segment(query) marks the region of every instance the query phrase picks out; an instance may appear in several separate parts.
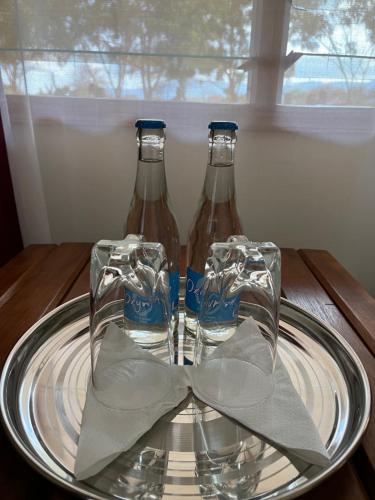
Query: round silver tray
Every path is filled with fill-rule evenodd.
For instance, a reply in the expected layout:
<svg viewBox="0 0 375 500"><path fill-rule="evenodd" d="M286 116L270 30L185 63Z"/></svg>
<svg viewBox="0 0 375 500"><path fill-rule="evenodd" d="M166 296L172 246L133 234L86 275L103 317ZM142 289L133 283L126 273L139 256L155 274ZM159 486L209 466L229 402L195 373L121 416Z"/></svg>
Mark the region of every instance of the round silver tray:
<svg viewBox="0 0 375 500"><path fill-rule="evenodd" d="M12 440L24 457L40 472L63 487L92 499L113 498L247 498L268 499L293 498L311 489L342 465L357 446L366 427L370 410L370 388L364 368L351 348L336 332L316 318L287 301L282 299L278 352L288 370L294 384L309 411L332 458L332 464L324 469L302 462L290 461L287 456L233 421L194 399L185 401L174 411L164 417L130 450L122 455L99 474L82 483L74 479L73 470L90 366L88 322L88 296L84 295L59 307L41 319L18 342L9 356L2 374L0 393L3 421ZM184 337L181 327L178 342L178 362L189 363L194 340ZM242 314L246 314L246 304L241 304ZM180 326L184 322L181 311ZM196 419L197 410L202 414Z"/></svg>

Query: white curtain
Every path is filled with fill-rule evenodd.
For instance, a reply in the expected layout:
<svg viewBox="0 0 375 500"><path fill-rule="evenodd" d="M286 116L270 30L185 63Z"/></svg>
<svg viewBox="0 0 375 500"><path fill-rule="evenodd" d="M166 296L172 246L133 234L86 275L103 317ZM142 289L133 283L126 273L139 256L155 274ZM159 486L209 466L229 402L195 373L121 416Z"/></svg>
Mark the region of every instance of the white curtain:
<svg viewBox="0 0 375 500"><path fill-rule="evenodd" d="M131 197L136 167L136 150L133 125L136 118L150 115L167 121L167 172L169 188L184 241L200 192L205 170L207 125L213 119L237 120L240 126L236 166L239 207L247 235L253 239L272 240L283 246L328 248L369 288L375 292L375 268L369 271L365 261L375 254L375 236L372 228L375 205L373 193L374 178L375 90L375 6L368 0L156 0L3 0L0 4L0 55L1 77L0 102L17 205L24 243L96 240L119 237Z"/></svg>

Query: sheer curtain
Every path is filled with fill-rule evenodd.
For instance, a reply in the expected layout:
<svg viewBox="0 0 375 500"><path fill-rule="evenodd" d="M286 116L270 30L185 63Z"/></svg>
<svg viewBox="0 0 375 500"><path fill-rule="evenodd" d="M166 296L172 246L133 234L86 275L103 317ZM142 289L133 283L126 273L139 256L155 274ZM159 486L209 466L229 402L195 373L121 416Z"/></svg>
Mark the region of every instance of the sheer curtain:
<svg viewBox="0 0 375 500"><path fill-rule="evenodd" d="M1 77L0 102L17 205L24 243L96 240L119 237L132 193L136 164L136 149L133 125L136 118L153 115L167 121L167 172L170 190L184 240L199 197L205 171L207 124L212 119L236 120L240 127L236 169L239 204L245 230L249 238L273 240L283 246L328 248L371 289L375 291L375 270L369 272L364 260L375 252L375 237L370 230L375 207L371 185L374 181L375 83L375 27L373 2L360 0L160 0L3 0L0 5L0 55Z"/></svg>

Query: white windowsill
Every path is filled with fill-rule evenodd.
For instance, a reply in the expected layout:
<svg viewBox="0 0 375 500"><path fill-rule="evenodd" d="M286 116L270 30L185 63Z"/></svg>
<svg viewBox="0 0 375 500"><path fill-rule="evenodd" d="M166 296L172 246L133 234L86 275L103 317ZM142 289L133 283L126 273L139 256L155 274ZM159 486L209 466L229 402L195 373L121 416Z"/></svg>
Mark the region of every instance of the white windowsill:
<svg viewBox="0 0 375 500"><path fill-rule="evenodd" d="M190 139L206 130L208 121L222 119L236 120L241 130L248 130L256 132L286 132L317 136L329 139L337 139L355 141L365 140L375 135L375 108L363 107L316 107L279 105L261 108L250 104L221 104L161 101L138 101L96 98L58 97L30 96L30 104L34 123L58 123L95 133L117 127L133 126L135 120L141 116L161 117L167 121L169 133L180 135L179 131L189 130ZM25 112L28 97L20 95L8 95L7 99L10 115L13 122L23 122L29 118Z"/></svg>

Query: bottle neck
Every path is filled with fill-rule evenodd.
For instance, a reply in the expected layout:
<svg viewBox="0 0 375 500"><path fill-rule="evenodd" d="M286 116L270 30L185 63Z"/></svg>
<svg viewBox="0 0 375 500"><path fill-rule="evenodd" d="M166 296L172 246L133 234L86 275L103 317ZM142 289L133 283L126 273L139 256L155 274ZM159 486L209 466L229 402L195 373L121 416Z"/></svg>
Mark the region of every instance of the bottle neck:
<svg viewBox="0 0 375 500"><path fill-rule="evenodd" d="M154 143L143 141L139 141L138 150L138 160L143 162L156 163L164 162L164 141L159 141Z"/></svg>
<svg viewBox="0 0 375 500"><path fill-rule="evenodd" d="M167 196L167 191L164 160L164 146L165 138L163 129L138 129L137 135L138 149L138 163L135 187L135 193L138 198L147 201L156 201Z"/></svg>
<svg viewBox="0 0 375 500"><path fill-rule="evenodd" d="M233 164L228 166L217 166L208 164L207 167L204 186L203 196L214 203L223 203L232 200L235 196L234 169Z"/></svg>
<svg viewBox="0 0 375 500"><path fill-rule="evenodd" d="M167 190L165 172L164 161L154 162L138 160L137 173L135 187L135 193L139 199L147 201L155 201L159 200L167 195Z"/></svg>
<svg viewBox="0 0 375 500"><path fill-rule="evenodd" d="M209 137L209 155L204 186L204 197L215 203L226 202L234 198L235 194L234 171L234 153L236 138L235 132L231 131L212 130Z"/></svg>
<svg viewBox="0 0 375 500"><path fill-rule="evenodd" d="M235 144L231 142L227 143L218 143L209 141L209 154L208 165L219 167L224 167L233 166L234 162L234 150Z"/></svg>

